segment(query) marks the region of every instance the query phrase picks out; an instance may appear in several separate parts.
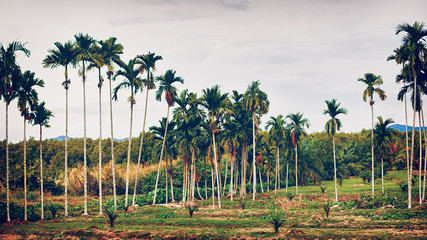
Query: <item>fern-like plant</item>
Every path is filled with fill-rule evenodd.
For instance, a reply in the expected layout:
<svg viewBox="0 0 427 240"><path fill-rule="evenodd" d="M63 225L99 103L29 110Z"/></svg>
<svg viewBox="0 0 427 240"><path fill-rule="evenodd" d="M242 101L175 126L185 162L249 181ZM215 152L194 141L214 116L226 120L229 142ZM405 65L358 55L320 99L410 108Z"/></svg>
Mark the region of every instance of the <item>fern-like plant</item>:
<svg viewBox="0 0 427 240"><path fill-rule="evenodd" d="M238 199L238 203L239 202L242 209L243 210L245 210L245 208L247 204L247 199L244 197L242 197Z"/></svg>
<svg viewBox="0 0 427 240"><path fill-rule="evenodd" d="M283 214L278 213L277 208L274 215L273 215L269 221L273 226L275 234L279 232L279 228L283 226L285 220Z"/></svg>
<svg viewBox="0 0 427 240"><path fill-rule="evenodd" d="M327 219L329 215L333 205L333 203L329 201L323 205L323 209L325 213L326 217Z"/></svg>
<svg viewBox="0 0 427 240"><path fill-rule="evenodd" d="M114 227L114 222L115 220L119 215L116 209L113 205L109 206L104 205L103 207L104 211L108 217L109 219L110 227Z"/></svg>

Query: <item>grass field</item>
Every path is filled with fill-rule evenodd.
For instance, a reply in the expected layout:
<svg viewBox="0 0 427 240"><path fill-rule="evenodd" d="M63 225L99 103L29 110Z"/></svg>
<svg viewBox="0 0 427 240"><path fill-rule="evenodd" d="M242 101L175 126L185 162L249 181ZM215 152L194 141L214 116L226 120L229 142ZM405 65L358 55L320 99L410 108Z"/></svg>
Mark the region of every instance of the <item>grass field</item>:
<svg viewBox="0 0 427 240"><path fill-rule="evenodd" d="M339 188L339 200L331 210L330 217L326 217L323 207L329 201L334 201L333 182L324 181L321 186L326 186L326 193L322 194L319 186L311 186L299 187L300 194L289 200L289 193L295 192L295 188L289 188L287 194L285 189L257 195L257 201L248 200L244 201L222 199L222 209L212 208L212 200L197 202L199 208L190 219L187 208L157 205L140 207L131 213L121 212L116 220L113 228L109 227L108 218L104 215L99 216L95 198L90 205L90 216L82 217L78 202L81 198L73 199L73 216L65 219L61 211L58 220L48 220L23 224L1 225L0 239L255 239L259 238L284 239L427 239L427 214L426 205L416 205L411 209L404 208L405 198L398 184L406 178L405 171L389 173L385 181L386 195L380 194L381 190L380 180L376 181L376 191L378 195L374 198L370 197L371 189L371 183L364 184L360 178L346 179ZM276 212L284 225L275 234L271 220ZM383 204L391 206L390 202L394 203L394 208L382 208ZM48 200L62 201L56 197ZM414 193L418 195L418 189L414 188ZM242 210L242 203L247 205Z"/></svg>

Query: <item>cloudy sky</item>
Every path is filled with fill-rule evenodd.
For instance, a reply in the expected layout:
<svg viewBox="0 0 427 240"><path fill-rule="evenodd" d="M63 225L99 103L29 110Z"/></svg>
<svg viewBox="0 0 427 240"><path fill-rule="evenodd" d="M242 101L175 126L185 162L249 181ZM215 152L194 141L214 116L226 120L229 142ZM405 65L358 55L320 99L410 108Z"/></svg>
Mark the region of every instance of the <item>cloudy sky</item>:
<svg viewBox="0 0 427 240"><path fill-rule="evenodd" d="M61 86L64 68L44 69L41 63L56 41L63 42L74 39L73 35L82 31L101 41L114 35L124 47L123 60L127 61L139 54L144 54L150 51L162 56L164 60L158 62L156 75L164 74L167 69L173 69L185 80L184 84L177 86L179 90L187 89L200 95L203 89L219 84L223 92L239 91L244 92L251 81L260 80L262 90L266 92L271 103L269 112L261 119L265 123L270 116L300 112L312 123L307 132L322 132L327 118L322 113L326 106L325 101L336 97L349 111L348 115L342 117L344 132L358 132L364 128L370 128L370 104L362 102L362 92L365 86L356 80L368 72L383 76L384 82L383 88L388 96L386 102L376 101L374 109L376 115L393 118L396 122L404 124L403 105L395 99L400 86L395 83L395 77L401 67L385 60L401 42L402 35L394 35L397 24L419 21L427 23L427 0L396 1L392 0L156 0L77 0L71 1L49 0L22 0L18 1L0 0L3 11L0 17L1 26L0 43L6 45L12 41L28 42L26 46L32 52L28 59L18 52L18 60L23 70L30 70L46 82L46 86L39 90L40 98L55 115L51 122L52 127L44 131L44 137L49 138L65 134L65 91ZM69 92L70 109L69 137L83 137L83 103L81 78L77 74L78 69L72 69L70 73L71 85ZM93 138L99 137L97 73L93 71L88 73L87 92L87 136ZM123 90L114 106L114 118L115 138L126 138L129 133L129 105L127 101L128 90ZM16 101L11 104L9 119L9 138L13 143L23 139L23 121L16 109ZM156 125L161 118L166 115L167 103L154 101L154 92L150 92L147 126ZM141 132L145 94L139 94L136 100L133 136ZM103 137L109 137L109 126L108 83L102 91L103 111ZM5 105L1 101L0 106L0 139L5 139ZM28 136L38 137L38 127L28 127Z"/></svg>

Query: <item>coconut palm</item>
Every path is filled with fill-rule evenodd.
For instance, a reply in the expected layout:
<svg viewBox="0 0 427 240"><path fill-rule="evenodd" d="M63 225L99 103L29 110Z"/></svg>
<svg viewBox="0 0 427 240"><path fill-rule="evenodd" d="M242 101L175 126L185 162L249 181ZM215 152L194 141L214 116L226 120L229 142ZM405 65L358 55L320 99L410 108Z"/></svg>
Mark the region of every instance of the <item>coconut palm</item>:
<svg viewBox="0 0 427 240"><path fill-rule="evenodd" d="M234 169L236 157L236 149L238 148L239 144L237 140L239 135L239 134L238 130L240 126L236 119L229 118L225 120L224 126L223 139L225 147L227 150L229 157L231 169L230 172L230 182L229 193L231 201L233 201L234 190L233 185ZM226 186L226 181L224 181L224 186ZM227 174L224 176L227 177Z"/></svg>
<svg viewBox="0 0 427 240"><path fill-rule="evenodd" d="M137 55L137 59L141 65L140 64L139 70L142 74L145 70L147 73L147 77L144 82L146 89L146 95L144 115L142 133L140 143L139 153L138 158L136 174L133 199L132 205L135 205L136 192L138 180L139 173L140 163L142 152L142 147L144 138L146 118L148 105L148 94L150 89L155 89L155 85L153 79L153 75L152 71L156 71L156 62L163 59L161 56L157 56L153 53L149 52L148 54L142 55Z"/></svg>
<svg viewBox="0 0 427 240"><path fill-rule="evenodd" d="M218 207L221 208L221 204L220 195L221 192L220 179L219 180L220 175L218 167L218 159L217 154L215 134L219 132L219 124L225 112L231 112L231 105L226 93L222 94L219 85L214 86L203 90L203 95L201 98L202 102L202 106L205 107L208 112L208 120L210 123L210 129L212 136L212 143L214 156L214 160L215 172L217 183Z"/></svg>
<svg viewBox="0 0 427 240"><path fill-rule="evenodd" d="M257 117L256 115L257 113L259 118L264 114L268 112L270 103L268 99L267 94L259 89L260 83L259 81L253 81L248 87L244 95L244 104L246 110L252 112L252 119L253 123L252 125L253 133L252 131L253 139L253 200L255 200L256 188L256 175L255 154L256 142L255 138L256 134L256 130L255 127L258 126Z"/></svg>
<svg viewBox="0 0 427 240"><path fill-rule="evenodd" d="M101 51L103 54L103 60L108 69L107 74L109 82L109 96L110 112L110 116L111 148L112 173L113 179L113 186L114 204L115 208L117 206L116 193L116 186L115 169L114 146L113 124L112 103L112 91L111 78L113 74L113 63L120 61L120 56L123 52L123 48L122 44L118 44L115 37L111 37L105 41L101 40L99 43L101 46Z"/></svg>
<svg viewBox="0 0 427 240"><path fill-rule="evenodd" d="M275 194L276 192L278 187L280 190L280 178L279 176L280 162L279 158L280 154L280 146L283 141L285 137L285 121L284 116L280 114L276 117L271 116L269 121L266 124L266 130L270 129L269 132L271 137L270 139L274 141L276 149L276 158L275 179Z"/></svg>
<svg viewBox="0 0 427 240"><path fill-rule="evenodd" d="M383 195L384 193L384 170L383 166L384 152L385 149L390 147L391 145L391 139L393 130L388 126L393 123L395 122L390 118L389 118L384 121L382 117L378 115L378 121L375 125L375 127L374 132L377 145L379 149L379 153L381 160L381 171L382 191Z"/></svg>
<svg viewBox="0 0 427 240"><path fill-rule="evenodd" d="M335 98L330 101L326 100L325 101L326 105L327 103L327 108L323 112L324 115L327 115L331 118L326 122L325 126L325 130L328 134L332 136L333 144L334 167L334 172L335 194L335 201L338 202L337 189L336 157L335 138L335 136L336 132L340 130L342 126L342 124L341 120L336 117L340 114L344 114L346 115L348 111L344 108L340 108L341 103L337 103Z"/></svg>
<svg viewBox="0 0 427 240"><path fill-rule="evenodd" d="M86 87L85 89L86 83L86 64L91 58L92 51L96 41L92 37L87 34L80 33L74 35L75 39L75 45L78 52L77 60L82 63L81 71L83 87L83 92L84 124L84 170L84 215L87 215L87 166L86 131Z"/></svg>
<svg viewBox="0 0 427 240"><path fill-rule="evenodd" d="M31 119L30 115L30 111L34 110L37 104L38 98L38 94L34 88L34 87L38 86L40 87L44 87L44 81L40 79L35 77L35 73L29 71L25 71L22 76L20 83L20 86L18 90L18 107L24 120L24 180L24 202L25 206L24 213L24 220L27 221L27 198L26 167L26 121Z"/></svg>
<svg viewBox="0 0 427 240"><path fill-rule="evenodd" d="M25 45L18 41L14 41L9 44L6 48L0 42L0 99L3 98L5 102L6 111L6 179L6 189L7 207L6 211L7 213L7 221L10 222L10 200L9 177L9 159L8 136L8 109L10 104L17 96L17 92L19 85L19 81L21 73L18 65L16 59L16 52L23 52L27 57L30 55L30 51L25 47Z"/></svg>
<svg viewBox="0 0 427 240"><path fill-rule="evenodd" d="M417 78L422 67L422 54L424 54L426 50L425 38L427 35L427 29L425 29L424 23L415 22L412 26L407 23L398 25L396 29L396 35L402 32L406 34L405 35L402 40L402 46L407 49L408 53L409 64L411 69L411 74L413 78L414 85L418 86L417 82ZM412 207L411 197L412 193L412 185L411 181L412 177L412 165L414 158L414 146L415 130L412 130L412 147L410 169L408 177L408 208ZM413 129L415 129L415 116L416 112L415 102L414 100L413 111L414 109L413 118ZM417 90L415 88L414 95L414 99L416 99Z"/></svg>
<svg viewBox="0 0 427 240"><path fill-rule="evenodd" d="M30 122L33 126L38 125L39 125L40 129L40 181L41 213L41 218L43 221L44 217L44 206L43 191L44 193L43 186L43 168L42 149L43 151L42 142L42 131L43 127L48 128L50 127L49 122L50 118L54 116L52 112L52 111L49 110L45 108L45 102L41 102L41 103L37 105L34 111L30 114L30 118L31 118Z"/></svg>
<svg viewBox="0 0 427 240"><path fill-rule="evenodd" d="M70 40L64 44L58 43L60 42L55 42L56 49L49 49L48 51L50 54L46 56L42 63L45 68L55 68L62 65L65 69L65 80L61 83L66 92L66 112L65 135L65 157L64 164L65 168L64 173L64 186L65 184L64 192L65 204L64 211L64 215L68 217L68 154L68 107L68 94L69 84L72 82L68 78L68 66L75 66L76 60L78 53L74 47L72 42Z"/></svg>
<svg viewBox="0 0 427 240"><path fill-rule="evenodd" d="M176 72L175 70L167 70L165 74L156 78L159 83L159 87L156 93L156 100L161 101L162 96L163 92L168 106L167 111L167 123L169 122L169 110L171 106L173 106L175 99L177 95L177 89L173 84L177 82L183 83L184 79L180 77L175 76ZM163 152L167 133L167 125L166 123L166 128L165 135L163 139L162 149L160 154L159 163L156 181L154 196L153 200L153 204L155 204L157 194L157 190L160 171L161 161L163 156Z"/></svg>
<svg viewBox="0 0 427 240"><path fill-rule="evenodd" d="M125 207L129 206L128 205L129 180L130 162L131 141L132 137L132 132L133 110L133 106L136 102L135 97L134 97L137 92L142 89L142 79L138 77L139 72L136 65L136 59L130 59L127 65L123 61L118 61L117 63L121 69L117 71L114 77L114 81L118 77L122 77L123 81L118 85L114 88L113 95L113 100L118 100L117 94L120 89L125 88L130 88L130 95L128 99L130 106L130 129L128 142L127 163L126 179L125 202Z"/></svg>
<svg viewBox="0 0 427 240"><path fill-rule="evenodd" d="M371 109L371 117L372 123L371 138L372 170L372 174L371 178L372 186L372 194L373 196L375 192L374 187L375 182L374 179L374 136L373 132L374 126L374 117L373 112L374 98L374 94L377 94L379 96L380 100L385 100L387 96L386 97L385 91L378 87L376 87L382 85L383 83L382 77L379 74L378 76L372 73L366 73L363 78L359 78L357 79L358 81L366 84L367 86L363 93L363 101L365 101L366 102L369 97L369 102Z"/></svg>
<svg viewBox="0 0 427 240"><path fill-rule="evenodd" d="M288 125L289 129L291 129L291 141L295 148L295 174L296 190L296 194L298 194L298 142L301 136L306 134L305 129L305 127L309 128L310 124L308 120L309 119L304 118L302 113L297 112L296 114L291 113L285 117L291 121Z"/></svg>

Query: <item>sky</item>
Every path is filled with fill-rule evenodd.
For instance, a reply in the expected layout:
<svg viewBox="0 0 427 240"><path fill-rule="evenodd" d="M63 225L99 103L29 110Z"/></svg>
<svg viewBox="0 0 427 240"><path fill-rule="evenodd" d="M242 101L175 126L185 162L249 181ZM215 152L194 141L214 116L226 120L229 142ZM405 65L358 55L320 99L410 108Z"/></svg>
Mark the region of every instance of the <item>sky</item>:
<svg viewBox="0 0 427 240"><path fill-rule="evenodd" d="M402 67L386 60L401 43L403 34L395 35L397 24L420 22L427 23L427 1L423 0L213 0L77 0L70 1L52 0L0 0L3 11L0 15L1 28L0 43L6 45L13 41L25 42L32 55L27 58L21 52L16 55L22 70L30 70L45 81L45 88L38 88L40 101L46 101L46 107L54 112L55 117L50 120L51 128L43 130L43 138L52 138L65 134L65 91L61 84L64 79L64 68L49 69L43 68L42 62L57 41L63 43L74 38L75 33L86 33L99 41L114 36L125 48L121 57L125 62L138 55L153 52L164 59L157 62L155 76L163 75L168 69L176 69L176 75L184 78L184 85L176 84L179 91L186 89L201 96L202 90L219 84L223 93L235 90L243 93L252 81L260 80L260 89L267 93L270 103L269 112L261 117L261 122L266 123L271 116L300 112L312 123L307 132L322 132L328 117L322 114L326 107L325 100L336 98L349 112L341 117L344 132L358 132L371 127L370 106L361 99L365 85L357 80L366 73L381 75L384 81L382 88L388 96L385 101L375 100L374 115L393 119L396 123L405 124L404 105L395 99L400 87L394 79ZM69 110L69 137L83 137L83 106L82 81L77 69L70 69ZM97 139L99 134L97 71L90 71L87 75L87 137ZM117 102L113 102L115 138L125 138L129 136L130 107L127 101L129 90L123 89L119 94ZM23 121L13 101L9 110L9 141L18 142L24 138ZM155 101L154 92L150 90L147 120L147 127L159 124L159 120L166 115L167 103ZM109 106L109 89L106 81L102 90L102 138L110 137ZM132 136L136 136L142 131L145 91L136 96ZM0 102L0 139L5 139L5 103ZM39 138L39 127L27 126L27 137ZM118 77L113 87L123 80Z"/></svg>

